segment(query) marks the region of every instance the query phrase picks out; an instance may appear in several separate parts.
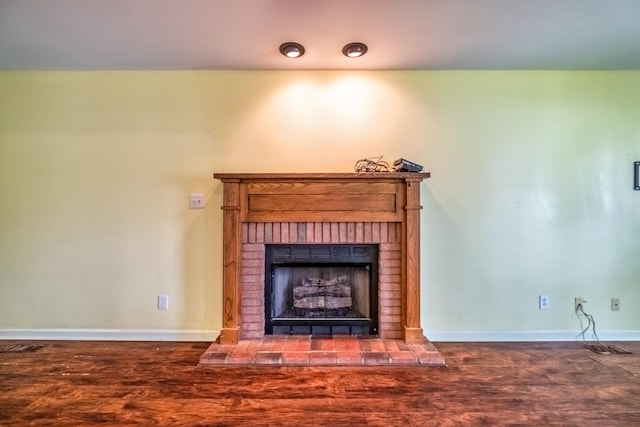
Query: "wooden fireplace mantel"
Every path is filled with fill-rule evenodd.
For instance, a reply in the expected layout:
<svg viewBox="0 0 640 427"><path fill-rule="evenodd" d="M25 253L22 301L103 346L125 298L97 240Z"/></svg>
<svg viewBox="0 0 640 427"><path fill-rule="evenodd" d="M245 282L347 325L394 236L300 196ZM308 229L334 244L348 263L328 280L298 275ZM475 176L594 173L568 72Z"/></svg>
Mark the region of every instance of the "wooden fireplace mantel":
<svg viewBox="0 0 640 427"><path fill-rule="evenodd" d="M223 324L219 343L234 344L239 342L241 295L242 222L385 222L401 224L402 258L401 262L402 280L402 339L409 344L422 343L424 339L420 321L420 208L420 182L429 177L430 173L215 173L214 178L223 182Z"/></svg>

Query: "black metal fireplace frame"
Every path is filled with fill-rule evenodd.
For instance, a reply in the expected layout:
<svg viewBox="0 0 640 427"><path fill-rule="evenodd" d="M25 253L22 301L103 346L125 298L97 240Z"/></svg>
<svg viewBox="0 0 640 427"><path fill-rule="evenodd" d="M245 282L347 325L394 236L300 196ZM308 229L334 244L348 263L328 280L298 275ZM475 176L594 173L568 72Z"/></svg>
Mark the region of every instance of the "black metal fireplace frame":
<svg viewBox="0 0 640 427"><path fill-rule="evenodd" d="M266 244L265 249L265 334L344 335L378 335L378 245L374 244ZM283 266L368 266L370 278L369 303L370 314L369 318L363 319L350 317L337 319L310 318L274 319L272 303L274 269Z"/></svg>

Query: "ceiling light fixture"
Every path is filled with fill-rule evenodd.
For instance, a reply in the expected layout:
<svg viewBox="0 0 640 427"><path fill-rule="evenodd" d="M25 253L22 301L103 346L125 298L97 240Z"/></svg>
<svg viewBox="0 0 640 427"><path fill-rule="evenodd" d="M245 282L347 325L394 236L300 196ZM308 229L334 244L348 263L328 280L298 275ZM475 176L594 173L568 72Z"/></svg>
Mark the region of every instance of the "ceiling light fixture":
<svg viewBox="0 0 640 427"><path fill-rule="evenodd" d="M301 44L293 42L286 42L280 45L279 50L284 56L291 58L297 58L303 56L305 52L304 48Z"/></svg>
<svg viewBox="0 0 640 427"><path fill-rule="evenodd" d="M348 44L343 47L342 52L345 56L352 58L363 56L367 52L368 48L364 43L358 42L354 42Z"/></svg>

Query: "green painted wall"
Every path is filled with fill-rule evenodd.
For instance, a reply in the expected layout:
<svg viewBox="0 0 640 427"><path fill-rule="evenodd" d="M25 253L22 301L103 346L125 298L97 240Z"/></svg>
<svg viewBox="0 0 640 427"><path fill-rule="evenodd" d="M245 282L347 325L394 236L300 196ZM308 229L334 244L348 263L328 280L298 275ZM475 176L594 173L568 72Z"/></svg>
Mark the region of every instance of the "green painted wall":
<svg viewBox="0 0 640 427"><path fill-rule="evenodd" d="M640 160L640 72L524 72L508 71L428 72L294 72L184 71L172 72L0 72L0 331L17 329L218 330L221 325L221 184L212 178L212 172L348 172L359 158L383 155L389 162L401 156L425 165L433 176L423 184L422 257L422 323L428 334L578 331L580 326L572 310L573 296L584 296L602 331L640 331L640 311L631 308L640 300L640 193L632 189L633 160ZM205 210L188 210L188 193L204 192L209 200ZM169 311L156 310L156 295L167 293L171 299ZM551 296L551 310L541 311L536 307L539 293ZM609 311L610 297L621 299L620 312Z"/></svg>

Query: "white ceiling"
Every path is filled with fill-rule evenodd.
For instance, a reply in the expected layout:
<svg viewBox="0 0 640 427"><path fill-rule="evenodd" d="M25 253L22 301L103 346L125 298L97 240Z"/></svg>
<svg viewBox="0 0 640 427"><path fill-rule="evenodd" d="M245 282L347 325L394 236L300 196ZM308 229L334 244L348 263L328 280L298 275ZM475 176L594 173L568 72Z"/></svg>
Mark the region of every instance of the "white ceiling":
<svg viewBox="0 0 640 427"><path fill-rule="evenodd" d="M0 0L0 70L28 70L247 69L640 69L640 0ZM283 41L295 41L303 44L308 52L303 57L293 60L281 56L277 48ZM363 41L369 46L369 51L363 58L351 59L341 55L342 45L353 41Z"/></svg>

